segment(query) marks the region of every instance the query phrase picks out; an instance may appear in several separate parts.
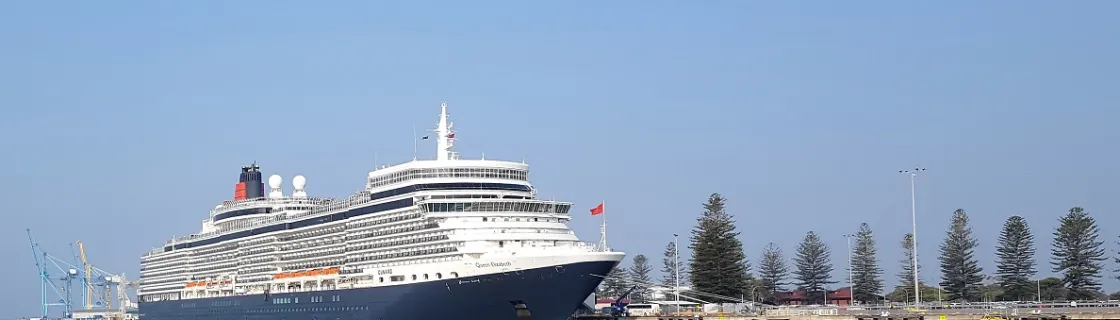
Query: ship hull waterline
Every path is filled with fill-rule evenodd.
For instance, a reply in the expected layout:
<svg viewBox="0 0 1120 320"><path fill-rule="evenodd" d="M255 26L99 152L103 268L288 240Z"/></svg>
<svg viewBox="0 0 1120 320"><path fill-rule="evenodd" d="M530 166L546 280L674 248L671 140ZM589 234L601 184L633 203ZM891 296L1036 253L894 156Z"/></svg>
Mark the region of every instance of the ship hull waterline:
<svg viewBox="0 0 1120 320"><path fill-rule="evenodd" d="M218 320L488 320L563 320L569 318L602 281L602 276L607 274L620 262L614 261L591 261L502 273L389 286L287 293L277 293L149 302L139 303L140 318L146 320L176 320L195 319ZM514 307L520 302L529 310L529 315L519 314Z"/></svg>

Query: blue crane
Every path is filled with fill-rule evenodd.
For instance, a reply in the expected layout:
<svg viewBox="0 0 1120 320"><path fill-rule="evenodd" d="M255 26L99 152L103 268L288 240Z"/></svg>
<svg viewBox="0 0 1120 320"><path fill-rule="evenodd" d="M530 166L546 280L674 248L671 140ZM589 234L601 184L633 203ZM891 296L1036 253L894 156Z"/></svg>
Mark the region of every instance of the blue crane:
<svg viewBox="0 0 1120 320"><path fill-rule="evenodd" d="M623 303L623 300L627 298L630 294L638 288L638 286L633 286L622 294L608 307L603 309L609 309L609 314L616 317L623 316L627 316L628 314L626 307L629 303Z"/></svg>
<svg viewBox="0 0 1120 320"><path fill-rule="evenodd" d="M49 255L41 249L30 229L26 229L31 246L37 269L41 287L41 298L42 312L41 317L45 318L49 316L50 309L53 307L63 309L63 317L68 318L72 316L73 312L71 301L72 284L74 280L79 278L79 272L77 268L70 264L62 260ZM52 278L51 273L52 267L64 275L57 278ZM49 298L48 292L54 293Z"/></svg>

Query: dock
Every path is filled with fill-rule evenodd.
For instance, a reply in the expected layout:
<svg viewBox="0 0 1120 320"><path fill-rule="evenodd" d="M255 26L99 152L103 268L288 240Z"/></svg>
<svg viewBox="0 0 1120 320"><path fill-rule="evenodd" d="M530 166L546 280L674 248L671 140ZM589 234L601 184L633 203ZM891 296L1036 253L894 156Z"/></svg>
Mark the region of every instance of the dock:
<svg viewBox="0 0 1120 320"><path fill-rule="evenodd" d="M930 308L896 307L794 307L763 307L755 309L750 314L742 313L698 312L619 317L611 317L607 315L583 315L571 318L575 320L758 320L1120 320L1120 305L1113 302L1107 303L1054 303L1048 304L1026 303L947 305Z"/></svg>

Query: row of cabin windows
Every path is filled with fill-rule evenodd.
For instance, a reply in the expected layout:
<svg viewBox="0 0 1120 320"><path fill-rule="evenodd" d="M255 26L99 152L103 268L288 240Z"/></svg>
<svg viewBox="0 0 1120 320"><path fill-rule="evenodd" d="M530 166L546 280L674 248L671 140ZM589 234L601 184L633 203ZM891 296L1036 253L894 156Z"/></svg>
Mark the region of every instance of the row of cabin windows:
<svg viewBox="0 0 1120 320"><path fill-rule="evenodd" d="M317 251L315 250L306 251L295 254L281 255L281 259L286 260L295 260L307 258L326 256L338 254L342 253L346 251L346 247L339 247L335 248Z"/></svg>
<svg viewBox="0 0 1120 320"><path fill-rule="evenodd" d="M202 249L197 249L192 252L192 256L203 256L215 253L221 252L232 251L239 247L235 244L226 245Z"/></svg>
<svg viewBox="0 0 1120 320"><path fill-rule="evenodd" d="M242 275L257 273L263 272L274 271L276 267L267 266L265 267L261 267L249 269L239 270L237 274Z"/></svg>
<svg viewBox="0 0 1120 320"><path fill-rule="evenodd" d="M348 250L363 250L377 248L390 247L400 245L422 243L445 240L449 240L449 235L440 235L438 236L432 236L410 239L405 239L393 241L382 241L353 246L349 247Z"/></svg>
<svg viewBox="0 0 1120 320"><path fill-rule="evenodd" d="M521 221L528 222L558 222L558 219L542 218L530 218L526 217L524 218L513 218L512 222L513 221L518 222L523 222ZM494 222L499 222L499 218L504 222L510 222L511 218L507 217L503 218L492 217L494 218L482 217L482 221L487 222L487 221Z"/></svg>
<svg viewBox="0 0 1120 320"><path fill-rule="evenodd" d="M345 230L345 226L341 225L336 225L338 226L325 227L313 230L300 232L295 234L285 235L279 237L281 241L286 242L294 240L304 239L314 237L320 236L328 234L337 233Z"/></svg>
<svg viewBox="0 0 1120 320"><path fill-rule="evenodd" d="M339 258L341 259L334 259L323 261L312 262L308 262L291 265L282 266L282 270L286 271L319 268L340 265L346 260Z"/></svg>
<svg viewBox="0 0 1120 320"><path fill-rule="evenodd" d="M173 253L165 254L158 256L141 257L141 265L150 265L168 261L172 260L176 260L182 257L184 254L176 252L178 253Z"/></svg>
<svg viewBox="0 0 1120 320"><path fill-rule="evenodd" d="M269 237L257 238L255 239L243 241L238 244L243 247L244 247L275 242L276 240L275 236L271 236Z"/></svg>
<svg viewBox="0 0 1120 320"><path fill-rule="evenodd" d="M209 314L245 313L249 314L272 313L280 313L311 312L315 313L320 312L347 311L352 311L367 310L368 306L349 306L347 307L311 307L289 308L277 308L253 309L241 311L240 309L209 309L204 311ZM191 313L195 310L187 310L186 313Z"/></svg>
<svg viewBox="0 0 1120 320"><path fill-rule="evenodd" d="M345 238L348 240L356 240L361 239L381 236L421 230L433 229L438 227L438 223L433 222L416 226L399 228L394 228L353 235L349 235Z"/></svg>
<svg viewBox="0 0 1120 320"><path fill-rule="evenodd" d="M347 228L359 228L383 224L394 222L403 221L411 219L419 218L421 215L418 213L413 213L409 214L398 214L385 218L363 221L347 225Z"/></svg>
<svg viewBox="0 0 1120 320"><path fill-rule="evenodd" d="M157 266L152 265L151 263L147 264L143 264L140 271L153 270L173 269L178 267L182 267L187 265L187 261L183 260L182 261L174 262L173 263L161 264Z"/></svg>
<svg viewBox="0 0 1120 320"><path fill-rule="evenodd" d="M390 282L398 282L405 281L405 276L401 275L394 276L390 276L389 279ZM451 278L457 278L459 273L455 272L451 272L450 275ZM442 273L435 273L436 279L442 279L443 277ZM422 276L423 280L429 280L429 274L423 274ZM413 281L418 280L418 276L414 274L410 276ZM379 277L379 282L385 283L385 277Z"/></svg>
<svg viewBox="0 0 1120 320"><path fill-rule="evenodd" d="M447 248L428 249L404 252L366 256L363 256L355 258L348 258L346 262L359 262L406 257L452 252L457 252L459 248L451 247L445 247Z"/></svg>
<svg viewBox="0 0 1120 320"><path fill-rule="evenodd" d="M313 247L317 247L334 244L341 243L343 242L343 237L331 237L329 238L322 238L315 241L311 241L293 244L289 244L281 246L281 251L290 251Z"/></svg>
<svg viewBox="0 0 1120 320"><path fill-rule="evenodd" d="M277 251L277 248L273 247L265 247L261 248L257 248L249 250L241 251L237 252L237 256L249 256L263 253L267 253Z"/></svg>
<svg viewBox="0 0 1120 320"><path fill-rule="evenodd" d="M197 273L216 270L220 270L237 267L237 262L228 263L211 266L198 268L194 268L190 269L190 273Z"/></svg>

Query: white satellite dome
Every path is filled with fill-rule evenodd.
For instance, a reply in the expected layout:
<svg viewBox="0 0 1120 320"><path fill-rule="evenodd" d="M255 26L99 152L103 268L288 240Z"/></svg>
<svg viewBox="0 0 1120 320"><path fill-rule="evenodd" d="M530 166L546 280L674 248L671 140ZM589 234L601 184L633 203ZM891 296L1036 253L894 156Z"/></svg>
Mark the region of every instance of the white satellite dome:
<svg viewBox="0 0 1120 320"><path fill-rule="evenodd" d="M283 198L284 196L282 190L282 176L274 174L269 177L268 181L270 189L268 196L270 198Z"/></svg>
<svg viewBox="0 0 1120 320"><path fill-rule="evenodd" d="M282 182L282 178L280 175L274 174L269 177L268 182L269 185L271 189L277 189L281 188Z"/></svg>
<svg viewBox="0 0 1120 320"><path fill-rule="evenodd" d="M301 175L296 175L292 181L294 191L293 192L292 196L296 198L306 198L307 194L305 190L306 186L306 178Z"/></svg>
<svg viewBox="0 0 1120 320"><path fill-rule="evenodd" d="M298 191L302 191L305 190L306 184L306 179L304 176L300 175L296 175L293 179L292 184L293 182L293 188Z"/></svg>

